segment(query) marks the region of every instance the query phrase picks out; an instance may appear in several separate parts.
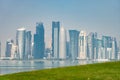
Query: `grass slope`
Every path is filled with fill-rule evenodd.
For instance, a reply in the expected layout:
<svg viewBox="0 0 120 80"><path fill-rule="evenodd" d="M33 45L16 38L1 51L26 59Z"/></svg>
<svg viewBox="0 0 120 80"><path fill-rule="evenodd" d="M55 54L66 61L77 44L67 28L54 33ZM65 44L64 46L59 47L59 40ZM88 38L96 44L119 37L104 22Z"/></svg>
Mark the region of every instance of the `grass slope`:
<svg viewBox="0 0 120 80"><path fill-rule="evenodd" d="M35 71L27 72L23 72L19 73L11 74L0 76L0 80L120 80L120 62L106 62L108 63L104 63L90 64L86 65L74 66L70 67L58 68L48 69Z"/></svg>

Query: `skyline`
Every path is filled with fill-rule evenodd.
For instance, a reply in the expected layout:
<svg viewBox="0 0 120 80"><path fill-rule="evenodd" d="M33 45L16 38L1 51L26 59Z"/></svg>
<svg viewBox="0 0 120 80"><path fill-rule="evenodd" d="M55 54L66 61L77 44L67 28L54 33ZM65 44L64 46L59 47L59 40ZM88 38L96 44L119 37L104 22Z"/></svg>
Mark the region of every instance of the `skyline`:
<svg viewBox="0 0 120 80"><path fill-rule="evenodd" d="M30 2L22 0L18 1L14 0L0 0L0 12L1 10L0 17L0 40L2 44L2 50L2 54L5 50L3 48L5 48L5 42L10 38L15 39L15 35L16 31L15 30L21 27L25 27L27 29L32 31L32 35L33 33L34 35L35 31L36 22L42 22L44 23L45 31L45 43L46 41L48 45L48 41L51 40L52 26L52 21L59 21L63 24L60 24L67 30L72 29L81 30L85 30L89 33L90 32L97 32L97 33L115 37L117 37L119 42L119 36L120 36L119 32L120 22L120 1L118 0L102 0L98 1L94 0L88 1L90 0L62 0L58 1L54 0L49 1L47 0L38 0L34 1L30 0L28 1Z"/></svg>

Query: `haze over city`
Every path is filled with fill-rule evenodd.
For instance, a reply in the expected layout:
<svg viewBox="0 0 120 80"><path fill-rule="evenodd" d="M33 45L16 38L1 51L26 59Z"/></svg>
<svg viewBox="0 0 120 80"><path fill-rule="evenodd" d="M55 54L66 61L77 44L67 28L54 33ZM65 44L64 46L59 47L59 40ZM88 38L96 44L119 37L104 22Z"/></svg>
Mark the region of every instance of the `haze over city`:
<svg viewBox="0 0 120 80"><path fill-rule="evenodd" d="M120 26L120 1L118 0L98 0L100 1L94 0L34 0L36 1L31 0L27 1L23 0L17 1L19 0L0 0L0 40L2 44L2 54L6 53L5 52L5 43L9 38L11 39L15 39L16 35L16 29L21 28L19 27L24 27L28 30L31 30L34 35L35 31L36 22L43 22L45 30L45 41L46 47L49 47L49 41L51 41L52 25L52 21L60 21L61 25L62 26L66 29L68 30L70 29L85 30L88 32L96 32L99 34L101 34L116 37L117 37L119 41L120 32L119 34Z"/></svg>

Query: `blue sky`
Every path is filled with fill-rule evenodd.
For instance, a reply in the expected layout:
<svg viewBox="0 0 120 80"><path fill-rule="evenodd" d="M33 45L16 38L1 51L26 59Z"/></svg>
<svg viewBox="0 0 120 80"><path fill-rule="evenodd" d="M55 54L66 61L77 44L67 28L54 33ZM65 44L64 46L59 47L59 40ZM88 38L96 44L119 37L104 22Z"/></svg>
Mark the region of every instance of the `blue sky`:
<svg viewBox="0 0 120 80"><path fill-rule="evenodd" d="M120 0L0 0L0 40L2 43L2 52L4 52L5 42L7 39L11 38L15 39L16 31L17 28L24 27L28 30L31 30L34 34L35 32L35 28L36 22L43 22L45 27L45 36L47 47L51 38L51 22L54 21L60 21L62 26L66 28L66 30L73 29L81 30L85 30L89 33L90 32L97 32L100 34L111 36L119 38L120 34Z"/></svg>

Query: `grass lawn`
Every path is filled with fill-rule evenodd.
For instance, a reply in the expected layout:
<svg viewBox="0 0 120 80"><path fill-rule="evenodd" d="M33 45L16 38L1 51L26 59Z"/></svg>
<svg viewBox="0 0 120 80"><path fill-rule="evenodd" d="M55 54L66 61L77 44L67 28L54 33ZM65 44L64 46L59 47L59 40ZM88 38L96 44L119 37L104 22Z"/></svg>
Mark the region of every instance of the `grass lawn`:
<svg viewBox="0 0 120 80"><path fill-rule="evenodd" d="M12 74L4 75L0 76L0 80L120 80L120 63L119 61L117 62L108 62L104 63L90 64L86 65L74 66L70 67L56 68L50 69L40 70L28 72L24 72Z"/></svg>

